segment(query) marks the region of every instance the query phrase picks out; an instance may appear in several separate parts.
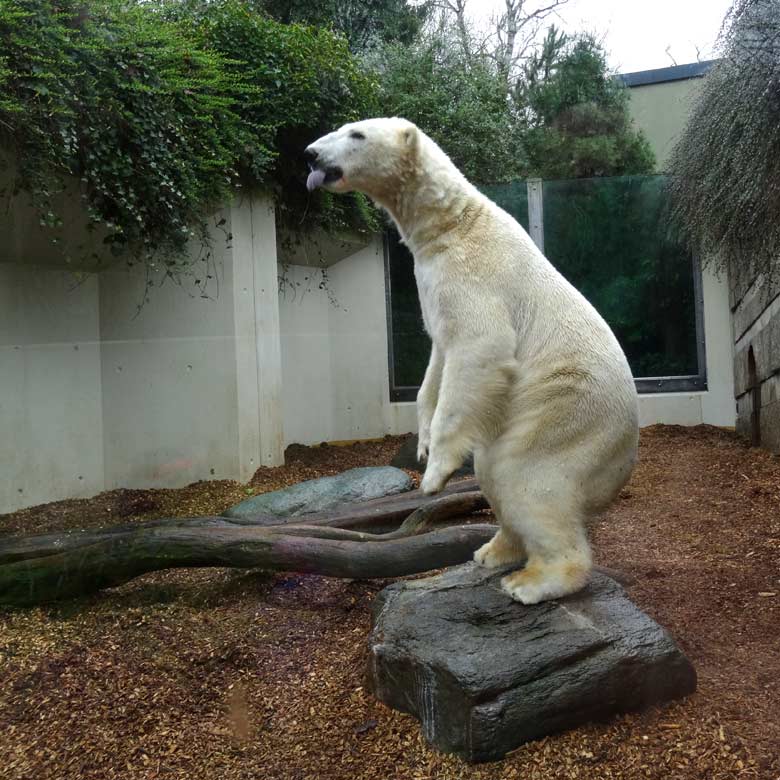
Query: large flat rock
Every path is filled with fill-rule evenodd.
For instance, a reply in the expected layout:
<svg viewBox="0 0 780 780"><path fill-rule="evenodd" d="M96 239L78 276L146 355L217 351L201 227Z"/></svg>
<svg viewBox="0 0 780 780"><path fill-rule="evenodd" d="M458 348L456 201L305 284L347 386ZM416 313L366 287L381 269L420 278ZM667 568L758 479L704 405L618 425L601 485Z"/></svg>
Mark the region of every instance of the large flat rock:
<svg viewBox="0 0 780 780"><path fill-rule="evenodd" d="M408 491L413 487L413 481L405 472L397 468L387 466L355 468L334 476L305 481L287 488L255 496L240 503L224 512L224 516L242 519L265 515L289 517L323 511L347 503L365 501Z"/></svg>
<svg viewBox="0 0 780 780"><path fill-rule="evenodd" d="M586 590L564 599L528 607L513 601L500 590L499 580L506 570L490 570L467 563L430 578L394 583L376 597L370 641L369 681L376 696L390 706L419 717L425 738L444 752L455 753L472 762L496 760L528 740L692 693L696 688L696 672L666 631L630 601L621 586L605 575L595 574Z"/></svg>

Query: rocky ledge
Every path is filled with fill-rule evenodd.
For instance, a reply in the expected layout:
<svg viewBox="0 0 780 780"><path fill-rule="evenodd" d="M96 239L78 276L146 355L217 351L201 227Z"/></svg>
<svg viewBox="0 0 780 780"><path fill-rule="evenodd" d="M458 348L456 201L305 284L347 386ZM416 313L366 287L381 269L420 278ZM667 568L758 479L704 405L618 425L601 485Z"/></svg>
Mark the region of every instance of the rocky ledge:
<svg viewBox="0 0 780 780"><path fill-rule="evenodd" d="M419 717L426 740L445 752L455 753L472 762L496 760L523 743L565 729L687 695L696 689L696 672L666 631L630 601L620 584L598 573L584 591L564 599L527 607L511 600L500 590L499 579L507 570L489 570L467 563L430 578L395 583L382 591L376 599L370 641L369 682L376 696L388 705Z"/></svg>

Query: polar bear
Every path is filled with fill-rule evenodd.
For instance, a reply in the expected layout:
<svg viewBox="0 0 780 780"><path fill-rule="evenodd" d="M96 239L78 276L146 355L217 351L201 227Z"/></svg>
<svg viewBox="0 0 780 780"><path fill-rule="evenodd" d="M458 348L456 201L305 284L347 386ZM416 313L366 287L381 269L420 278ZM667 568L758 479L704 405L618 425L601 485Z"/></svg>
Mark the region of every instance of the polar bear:
<svg viewBox="0 0 780 780"><path fill-rule="evenodd" d="M518 566L501 580L502 589L512 598L528 605L570 594L585 586L592 566L585 521L609 504L629 478L636 459L638 439L638 400L629 365L612 331L588 301L555 270L516 221L468 182L443 151L415 125L401 118L375 118L348 124L316 140L304 151L311 171L306 185L312 190L320 185L333 192L362 191L388 212L413 256L423 320L433 345L430 360L418 395L419 457L428 462L421 488L427 494L438 493L469 452L473 452L477 479L500 524L494 538L475 552L476 562L487 567Z"/></svg>

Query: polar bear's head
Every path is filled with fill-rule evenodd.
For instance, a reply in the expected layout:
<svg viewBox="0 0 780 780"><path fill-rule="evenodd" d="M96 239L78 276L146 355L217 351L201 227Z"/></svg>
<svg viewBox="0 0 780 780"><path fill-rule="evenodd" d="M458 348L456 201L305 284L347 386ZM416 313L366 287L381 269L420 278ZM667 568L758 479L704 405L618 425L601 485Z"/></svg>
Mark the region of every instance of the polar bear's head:
<svg viewBox="0 0 780 780"><path fill-rule="evenodd" d="M342 193L356 190L380 198L384 189L398 182L414 168L414 157L421 133L413 123L399 118L374 118L348 124L322 137L306 148L305 154L310 170L307 185L309 191L321 186L330 191Z"/></svg>

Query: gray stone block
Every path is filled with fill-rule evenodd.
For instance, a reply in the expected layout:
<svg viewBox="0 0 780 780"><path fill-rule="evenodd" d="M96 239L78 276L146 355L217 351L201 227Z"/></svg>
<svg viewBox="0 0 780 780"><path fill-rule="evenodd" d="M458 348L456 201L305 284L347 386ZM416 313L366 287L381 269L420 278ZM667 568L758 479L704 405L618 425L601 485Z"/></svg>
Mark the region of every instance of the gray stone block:
<svg viewBox="0 0 780 780"><path fill-rule="evenodd" d="M746 332L780 293L780 278L764 279L762 275L752 283L733 313L734 336L737 340Z"/></svg>
<svg viewBox="0 0 780 780"><path fill-rule="evenodd" d="M306 481L287 488L255 496L242 502L223 513L226 517L251 518L259 515L268 514L285 517L296 516L329 509L341 504L369 500L408 491L414 486L410 476L398 468L387 467L367 467L351 469L335 476Z"/></svg>
<svg viewBox="0 0 780 780"><path fill-rule="evenodd" d="M499 579L505 572L465 564L430 578L396 583L383 590L376 599L370 638L369 683L376 696L387 705L419 717L425 738L444 752L455 753L472 762L496 760L525 742L586 723L689 694L696 689L696 672L666 631L634 605L615 581L598 574L584 591L564 599L528 607L513 601L500 590Z"/></svg>

